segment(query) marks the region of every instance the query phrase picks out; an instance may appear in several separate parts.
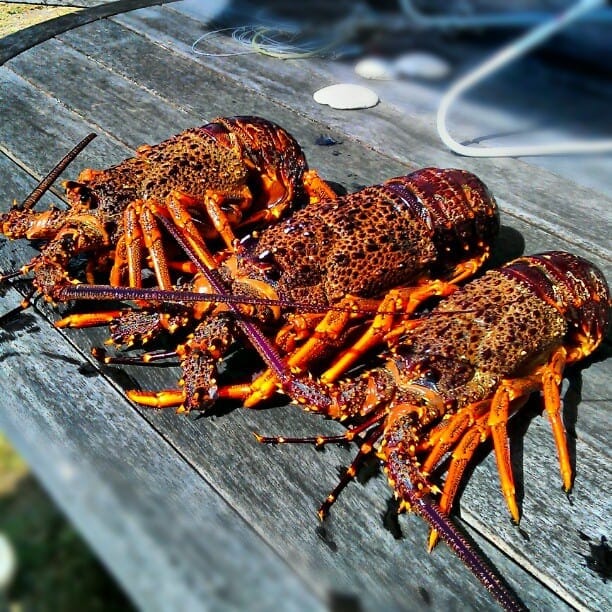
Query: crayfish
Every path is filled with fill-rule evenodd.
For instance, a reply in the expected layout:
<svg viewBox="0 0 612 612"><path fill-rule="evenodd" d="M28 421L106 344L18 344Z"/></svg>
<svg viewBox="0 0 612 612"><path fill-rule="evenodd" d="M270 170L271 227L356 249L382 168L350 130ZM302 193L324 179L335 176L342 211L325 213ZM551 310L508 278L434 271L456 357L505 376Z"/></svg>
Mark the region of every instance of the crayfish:
<svg viewBox="0 0 612 612"><path fill-rule="evenodd" d="M499 224L496 202L479 178L463 170L426 168L333 200L311 203L278 224L266 228L250 242L247 238L216 270L210 270L204 244L196 234L175 237L199 266L201 281L197 290L212 292L208 297L192 291L146 293L119 288L111 291L84 285L59 292L58 298L152 299L158 304L151 310L120 312L110 329L117 344L132 342L135 336L146 339L158 328L160 301L249 301L251 305L229 312L226 302L215 307L210 314L200 313L202 319L188 339L173 352L183 368L183 388L158 392L129 391L130 399L152 407L181 406L180 410L203 409L219 396L245 400L248 407L271 396L277 388L276 372L268 370L253 383L219 390L216 381L216 365L236 338L236 311L267 329L278 330L275 347L287 355L286 364L291 370L302 369L344 343L355 321L362 323L368 313L374 320L358 343L342 352L327 377L337 376L348 368L360 355L380 342L386 326L400 315L405 319L428 297L452 293L460 281L472 275L487 257ZM147 352L135 361L154 362L159 355ZM60 325L80 326L80 315L64 320ZM286 314L297 305L307 311L298 315ZM107 363L126 362L126 358L103 357ZM380 300L382 293L397 287L391 298ZM247 337L256 332L251 322ZM211 273L219 278L211 285ZM177 314L172 321L180 328ZM191 324L193 317L182 319ZM162 359L172 354L164 351Z"/></svg>
<svg viewBox="0 0 612 612"><path fill-rule="evenodd" d="M69 262L79 254L88 254L87 279L93 283L94 274L112 263L108 277L111 285L141 287L145 251L150 255L158 287L172 288L171 265L159 220L160 216L171 219L180 232L195 231L205 239L220 237L231 248L235 240L233 229L239 226L270 223L278 219L289 206L301 206L309 200L335 197L334 191L313 171L309 171L304 154L295 139L281 127L258 116L218 118L203 126L186 130L156 145L144 145L138 148L135 155L106 170L83 169L76 181L65 181L64 186L69 209L63 210L53 207L40 213L31 209L67 166L96 134L91 134L61 161L23 203L15 203L9 212L0 216L0 231L9 238L43 239L47 242L39 255L15 273L4 275L5 279L32 271L34 287L51 301L60 287L70 280L67 273Z"/></svg>
<svg viewBox="0 0 612 612"><path fill-rule="evenodd" d="M361 463L374 452L380 459L402 511L413 511L425 518L432 529L429 543L431 548L441 536L480 578L482 569L462 543L450 536L446 520L466 469L477 448L486 440L492 438L503 494L513 520L519 521L507 436L507 421L521 408L532 393L540 391L557 448L563 485L567 492L572 488L572 474L565 432L561 418L560 389L564 368L591 354L603 340L610 318L611 294L603 274L587 260L565 252L556 251L521 257L466 284L418 320L418 324L393 339L386 364L367 370L359 376L333 384L304 379L289 373L279 374L281 390L308 409L351 425L342 435L295 438L256 436L260 443L309 443L319 446L332 442L360 440L359 450L353 462L321 506L319 514L323 519L343 488L354 478ZM447 453L451 453L447 474L441 490L430 476ZM481 579L503 606L512 609L515 604L486 579Z"/></svg>

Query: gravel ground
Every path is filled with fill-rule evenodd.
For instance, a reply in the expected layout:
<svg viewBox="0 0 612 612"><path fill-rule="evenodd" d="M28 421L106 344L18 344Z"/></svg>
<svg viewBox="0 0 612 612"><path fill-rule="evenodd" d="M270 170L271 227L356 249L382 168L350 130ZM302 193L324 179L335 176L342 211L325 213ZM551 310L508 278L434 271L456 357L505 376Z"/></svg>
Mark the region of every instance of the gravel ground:
<svg viewBox="0 0 612 612"><path fill-rule="evenodd" d="M79 10L80 9L69 7L57 7L41 5L8 2L0 2L0 38L16 31L61 15Z"/></svg>

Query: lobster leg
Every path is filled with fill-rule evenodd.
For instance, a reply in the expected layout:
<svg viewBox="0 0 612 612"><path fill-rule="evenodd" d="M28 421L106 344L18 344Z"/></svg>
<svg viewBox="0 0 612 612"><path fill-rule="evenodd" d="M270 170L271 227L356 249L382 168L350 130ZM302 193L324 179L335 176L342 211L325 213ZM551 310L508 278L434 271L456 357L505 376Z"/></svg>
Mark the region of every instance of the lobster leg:
<svg viewBox="0 0 612 612"><path fill-rule="evenodd" d="M566 435L561 419L560 411L561 407L559 389L562 378L562 372L566 362L567 352L564 347L559 347L551 355L547 363L537 368L533 374L521 378L502 381L491 402L491 412L488 423L492 435L502 488L513 519L518 523L519 516L514 495L514 488L510 463L506 426L509 415L510 402L514 403L515 408L520 399L525 399L533 392L539 390L543 392L545 409L549 419L558 453L563 485L567 492L572 488L572 473Z"/></svg>
<svg viewBox="0 0 612 612"><path fill-rule="evenodd" d="M338 197L337 195L325 180L321 178L315 170L307 170L303 176L303 181L304 187L308 195L310 205L323 201L335 201ZM279 215L275 213L275 218L279 218Z"/></svg>
<svg viewBox="0 0 612 612"><path fill-rule="evenodd" d="M475 452L480 445L487 437L487 429L486 425L487 415L485 414L480 417L467 429L456 448L453 452L451 460L439 504L441 510L446 514L450 512L463 475L469 463ZM428 548L430 552L438 541L438 531L431 529L428 541ZM428 473L424 465L423 473Z"/></svg>
<svg viewBox="0 0 612 612"><path fill-rule="evenodd" d="M210 269L216 269L218 265L207 247L188 210L188 206L194 204L194 199L186 194L177 191L173 191L166 201L165 206L156 205L155 209L155 213L165 218L170 217L174 223L176 228L180 235L189 245L200 263Z"/></svg>
<svg viewBox="0 0 612 612"><path fill-rule="evenodd" d="M308 338L319 323L324 315L320 313L293 313L289 318L288 322L280 329L276 336L275 341L276 345L285 353L289 353L296 350L298 343Z"/></svg>
<svg viewBox="0 0 612 612"><path fill-rule="evenodd" d="M293 200L293 193L287 191L287 185L275 175L263 174L262 179L264 192L268 194L270 200L275 203L270 206L258 211L245 218L240 227L262 223L267 224L272 223L279 219ZM338 196L332 189L318 174L314 169L304 172L303 179L303 185L309 200L309 206L323 201L336 200Z"/></svg>
<svg viewBox="0 0 612 612"><path fill-rule="evenodd" d="M322 521L327 515L331 507L335 502L342 491L356 476L360 466L373 451L375 442L379 438L384 426L382 424L370 431L366 436L363 442L360 446L357 454L347 469L342 475L338 483L328 495L318 510L318 516Z"/></svg>
<svg viewBox="0 0 612 612"><path fill-rule="evenodd" d="M224 312L209 321L205 321L197 327L194 333L190 335L185 343L178 346L176 350L184 374L179 383L182 389L170 389L156 392L132 390L128 392L128 397L138 404L158 408L178 406L177 412L182 413L205 408L207 403L211 402L217 398L216 363L224 357L235 336L235 327L232 321Z"/></svg>
<svg viewBox="0 0 612 612"><path fill-rule="evenodd" d="M115 287L123 285L123 279L128 268L128 259L125 235L123 235L118 240L115 248L113 264L110 271L109 282L110 285ZM87 277L87 282L94 285L93 274Z"/></svg>
<svg viewBox="0 0 612 612"><path fill-rule="evenodd" d="M429 475L440 461L445 454L451 450L456 443L460 440L467 430L475 424L476 420L486 415L490 407L490 400L483 401L474 403L461 409L460 411L444 420L430 433L425 443L430 450L422 464L422 472ZM424 450L419 447L419 451Z"/></svg>
<svg viewBox="0 0 612 612"><path fill-rule="evenodd" d="M158 365L157 362L168 359L176 358L178 354L176 350L170 351L165 351L161 350L142 353L136 356L109 356L104 349L99 347L95 347L90 351L93 357L105 365Z"/></svg>
<svg viewBox="0 0 612 612"><path fill-rule="evenodd" d="M458 264L449 275L448 280L427 281L417 287L394 289L385 296L379 308L379 312L364 334L350 347L343 352L327 371L322 374L321 378L322 382L332 382L336 380L345 372L363 355L384 340L389 342L400 337L412 329L418 322L406 320L412 316L419 306L432 297L446 297L454 292L457 288L457 284L470 277L480 268L489 255L487 250L481 254ZM402 322L396 322L396 314L402 315Z"/></svg>
<svg viewBox="0 0 612 612"><path fill-rule="evenodd" d="M78 328L91 327L109 324L122 315L123 311L121 310L109 310L109 311L89 313L73 314L67 316L54 323L55 327L60 328Z"/></svg>
<svg viewBox="0 0 612 612"><path fill-rule="evenodd" d="M542 369L542 383L545 409L549 419L553 433L558 454L561 474L564 488L567 493L571 490L573 477L570 460L566 434L560 414L561 404L559 391L562 380L562 373L566 363L567 353L565 348L561 346L552 356L548 363Z"/></svg>
<svg viewBox="0 0 612 612"><path fill-rule="evenodd" d="M147 203L139 200L131 203L126 209L123 216L124 234L118 241L115 252L115 260L110 273L110 285L118 287L123 286L124 272L127 267L129 286L138 288L142 286L142 254L143 242L150 253L158 284L161 289L170 289L172 285L168 266L161 239L161 232L157 222ZM95 326L110 323L121 317L123 312L119 310L110 311L68 315L54 324L59 328L72 327L77 328Z"/></svg>
<svg viewBox="0 0 612 612"><path fill-rule="evenodd" d="M372 305L372 300L365 300L352 296L348 296L339 303L337 309L328 312L316 328L312 337L303 345L286 359L285 364L287 369L294 372L302 370L307 364L322 355L330 345L334 344L342 334L351 318L362 316L362 310ZM250 387L249 395L245 398L244 407L252 407L272 396L278 387L277 376L271 370L267 370L255 380Z"/></svg>
<svg viewBox="0 0 612 612"><path fill-rule="evenodd" d="M142 255L144 236L138 218L138 213L133 206L128 206L124 213L124 236L126 256L126 263L128 268L129 280L128 282L130 287L142 287ZM116 251L119 252L119 247ZM113 285L112 278L111 285Z"/></svg>
<svg viewBox="0 0 612 612"><path fill-rule="evenodd" d="M163 289L170 289L172 285L166 257L164 251L161 231L152 209L153 202L143 205L140 211L139 221L144 237L144 243L150 254L158 284Z"/></svg>
<svg viewBox="0 0 612 612"><path fill-rule="evenodd" d="M416 287L403 288L391 290L384 299L379 308L379 312L364 334L350 347L341 353L339 357L321 377L322 381L327 383L335 381L355 363L362 356L385 340L389 342L403 335L418 325L420 321L408 320L422 303L432 297L446 297L457 289L454 281L430 281ZM401 315L403 321L397 322L397 315Z"/></svg>
<svg viewBox="0 0 612 612"><path fill-rule="evenodd" d="M490 413L487 421L487 425L491 433L500 479L500 485L513 520L518 523L520 519L520 513L516 502L514 480L512 472L507 431L507 423L510 416L510 405L512 401L520 397L527 396L538 389L541 384L541 377L532 375L524 378L503 380L492 399Z"/></svg>

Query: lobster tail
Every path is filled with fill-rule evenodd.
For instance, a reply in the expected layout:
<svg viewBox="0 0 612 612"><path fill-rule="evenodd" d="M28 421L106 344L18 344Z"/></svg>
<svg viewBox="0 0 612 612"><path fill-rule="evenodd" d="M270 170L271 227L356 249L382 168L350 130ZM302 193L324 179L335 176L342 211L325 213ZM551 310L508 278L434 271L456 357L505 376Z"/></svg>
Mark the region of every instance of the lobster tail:
<svg viewBox="0 0 612 612"><path fill-rule="evenodd" d="M579 256L560 251L551 251L531 256L521 257L499 270L505 275L519 280L528 285L539 297L555 307L565 319L568 324L567 347L583 347L582 355L586 356L596 349L604 338L609 322L611 300L609 288L602 272L593 264Z"/></svg>
<svg viewBox="0 0 612 612"><path fill-rule="evenodd" d="M465 257L466 253L483 251L499 231L499 212L495 199L486 186L473 174L464 170L452 169L424 168L402 177L389 180L385 184L404 199L407 205L426 222L432 233L432 241L440 258L450 267L457 261Z"/></svg>

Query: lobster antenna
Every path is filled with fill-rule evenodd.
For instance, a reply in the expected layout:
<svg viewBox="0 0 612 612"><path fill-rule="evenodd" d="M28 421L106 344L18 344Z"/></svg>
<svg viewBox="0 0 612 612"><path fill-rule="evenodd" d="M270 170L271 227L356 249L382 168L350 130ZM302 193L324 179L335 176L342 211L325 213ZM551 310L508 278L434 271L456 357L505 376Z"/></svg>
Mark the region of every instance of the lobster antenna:
<svg viewBox="0 0 612 612"><path fill-rule="evenodd" d="M192 303L205 301L232 304L246 304L266 306L281 306L311 313L332 311L341 312L349 311L368 315L385 314L402 314L395 311L363 308L356 306L351 307L330 305L326 306L316 306L310 303L280 299L271 299L238 294L216 293L210 293L165 289L124 287L113 287L105 285L76 284L78 285L64 287L57 298L61 301L90 299L107 300L141 300L165 302ZM468 310L454 310L435 313L439 316L452 316L474 311ZM4 277L0 277L0 281L9 278L11 274ZM21 273L17 271L12 275L16 276Z"/></svg>
<svg viewBox="0 0 612 612"><path fill-rule="evenodd" d="M429 496L419 496L413 492L408 494L411 510L420 515L431 527L437 531L440 537L478 579L505 610L518 612L527 610L526 606L516 598L506 586L502 579L483 557L467 540L450 519Z"/></svg>
<svg viewBox="0 0 612 612"><path fill-rule="evenodd" d="M67 154L63 157L60 161L27 197L21 204L13 207L19 210L29 210L35 205L65 169L78 155L97 135L96 133L91 133L81 141Z"/></svg>
<svg viewBox="0 0 612 612"><path fill-rule="evenodd" d="M199 292L150 288L114 287L103 285L92 285L80 284L62 289L61 300L78 299L89 299L112 300L122 299L129 300L142 300L166 302L184 302L188 303L205 301L232 304L246 304L266 306L280 306L308 312L323 312L331 311L346 312L347 307L337 306L317 306L304 302L295 302L290 300L261 298L247 295L219 293L203 293ZM380 312L374 308L369 309L354 307L353 312L373 315ZM384 310L381 314L385 314Z"/></svg>

